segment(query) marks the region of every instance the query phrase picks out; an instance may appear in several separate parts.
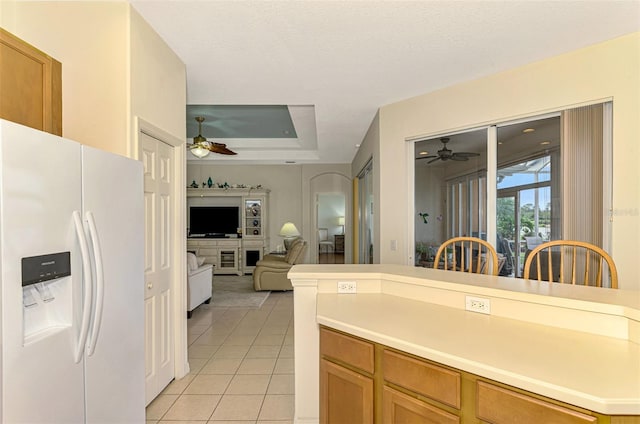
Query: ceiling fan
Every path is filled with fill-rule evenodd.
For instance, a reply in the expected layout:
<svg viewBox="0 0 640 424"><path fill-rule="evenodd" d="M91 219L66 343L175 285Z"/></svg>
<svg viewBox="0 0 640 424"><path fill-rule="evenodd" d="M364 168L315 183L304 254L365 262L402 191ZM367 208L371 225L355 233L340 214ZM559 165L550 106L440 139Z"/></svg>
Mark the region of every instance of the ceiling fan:
<svg viewBox="0 0 640 424"><path fill-rule="evenodd" d="M417 160L423 159L427 159L431 158L431 160L426 163L430 164L438 160L447 161L447 160L462 161L467 161L470 157L474 157L479 156L479 153L465 152L454 152L446 147L451 138L447 137L443 137L439 139L443 144L442 149L438 150L436 155L431 155L417 158Z"/></svg>
<svg viewBox="0 0 640 424"><path fill-rule="evenodd" d="M226 155L236 155L237 153L227 148L226 144L209 141L203 136L201 135L202 129L201 131L202 122L206 119L203 117L195 117L195 119L198 123L199 127L197 136L193 138L193 144L187 144L187 148L198 158L204 158L211 152Z"/></svg>

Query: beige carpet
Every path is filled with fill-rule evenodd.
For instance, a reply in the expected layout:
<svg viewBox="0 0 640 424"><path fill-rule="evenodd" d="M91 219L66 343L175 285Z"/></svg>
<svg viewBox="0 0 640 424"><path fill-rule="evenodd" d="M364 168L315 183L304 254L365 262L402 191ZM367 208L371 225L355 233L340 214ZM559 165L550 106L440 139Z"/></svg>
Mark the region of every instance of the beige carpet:
<svg viewBox="0 0 640 424"><path fill-rule="evenodd" d="M215 307L233 307L260 308L271 292L267 291L256 292L253 287L252 275L242 276L214 275L213 282L213 291L211 304Z"/></svg>

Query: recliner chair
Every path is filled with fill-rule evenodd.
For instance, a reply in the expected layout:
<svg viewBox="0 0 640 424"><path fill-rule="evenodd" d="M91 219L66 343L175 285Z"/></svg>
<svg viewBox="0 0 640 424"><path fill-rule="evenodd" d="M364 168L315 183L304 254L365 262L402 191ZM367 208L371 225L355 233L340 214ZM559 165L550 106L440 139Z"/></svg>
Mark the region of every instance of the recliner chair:
<svg viewBox="0 0 640 424"><path fill-rule="evenodd" d="M257 262L253 274L254 288L257 291L270 290L293 290L291 282L287 277L288 272L292 266L302 261L304 257L307 247L307 242L301 239L296 239L289 248L285 256L271 255L267 255L261 260Z"/></svg>

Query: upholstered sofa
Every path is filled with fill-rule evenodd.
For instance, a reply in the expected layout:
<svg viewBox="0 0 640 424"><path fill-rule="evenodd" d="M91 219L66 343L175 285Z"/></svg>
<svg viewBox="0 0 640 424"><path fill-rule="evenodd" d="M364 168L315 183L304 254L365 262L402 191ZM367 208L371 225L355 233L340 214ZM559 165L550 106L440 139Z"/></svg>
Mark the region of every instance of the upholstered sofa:
<svg viewBox="0 0 640 424"><path fill-rule="evenodd" d="M276 255L265 255L263 259L257 262L253 274L254 288L256 291L271 290L293 290L291 282L287 277L287 273L292 266L302 261L304 257L307 247L307 242L302 239L298 239L293 242L284 256Z"/></svg>
<svg viewBox="0 0 640 424"><path fill-rule="evenodd" d="M195 254L187 251L187 264L188 272L187 276L188 286L188 300L187 317L191 318L193 310L203 303L210 303L212 297L213 265L203 263L203 258L197 258Z"/></svg>

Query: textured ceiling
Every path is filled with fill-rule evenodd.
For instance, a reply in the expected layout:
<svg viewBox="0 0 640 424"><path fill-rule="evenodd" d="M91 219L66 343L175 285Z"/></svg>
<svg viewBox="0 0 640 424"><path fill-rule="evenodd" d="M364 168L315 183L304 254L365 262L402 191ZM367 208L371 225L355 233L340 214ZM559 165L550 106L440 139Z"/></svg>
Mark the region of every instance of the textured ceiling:
<svg viewBox="0 0 640 424"><path fill-rule="evenodd" d="M187 68L188 105L286 105L303 107L305 114L295 126L299 141L293 145L273 149L265 156L257 139L251 146L239 146L240 138L227 143L240 152L236 157L209 155L208 160L256 163L282 163L288 159L303 163L350 163L377 110L380 106L546 58L640 30L640 1L340 1L184 1L180 0L162 1L130 0L134 7L179 56ZM308 143L303 137L318 138Z"/></svg>

